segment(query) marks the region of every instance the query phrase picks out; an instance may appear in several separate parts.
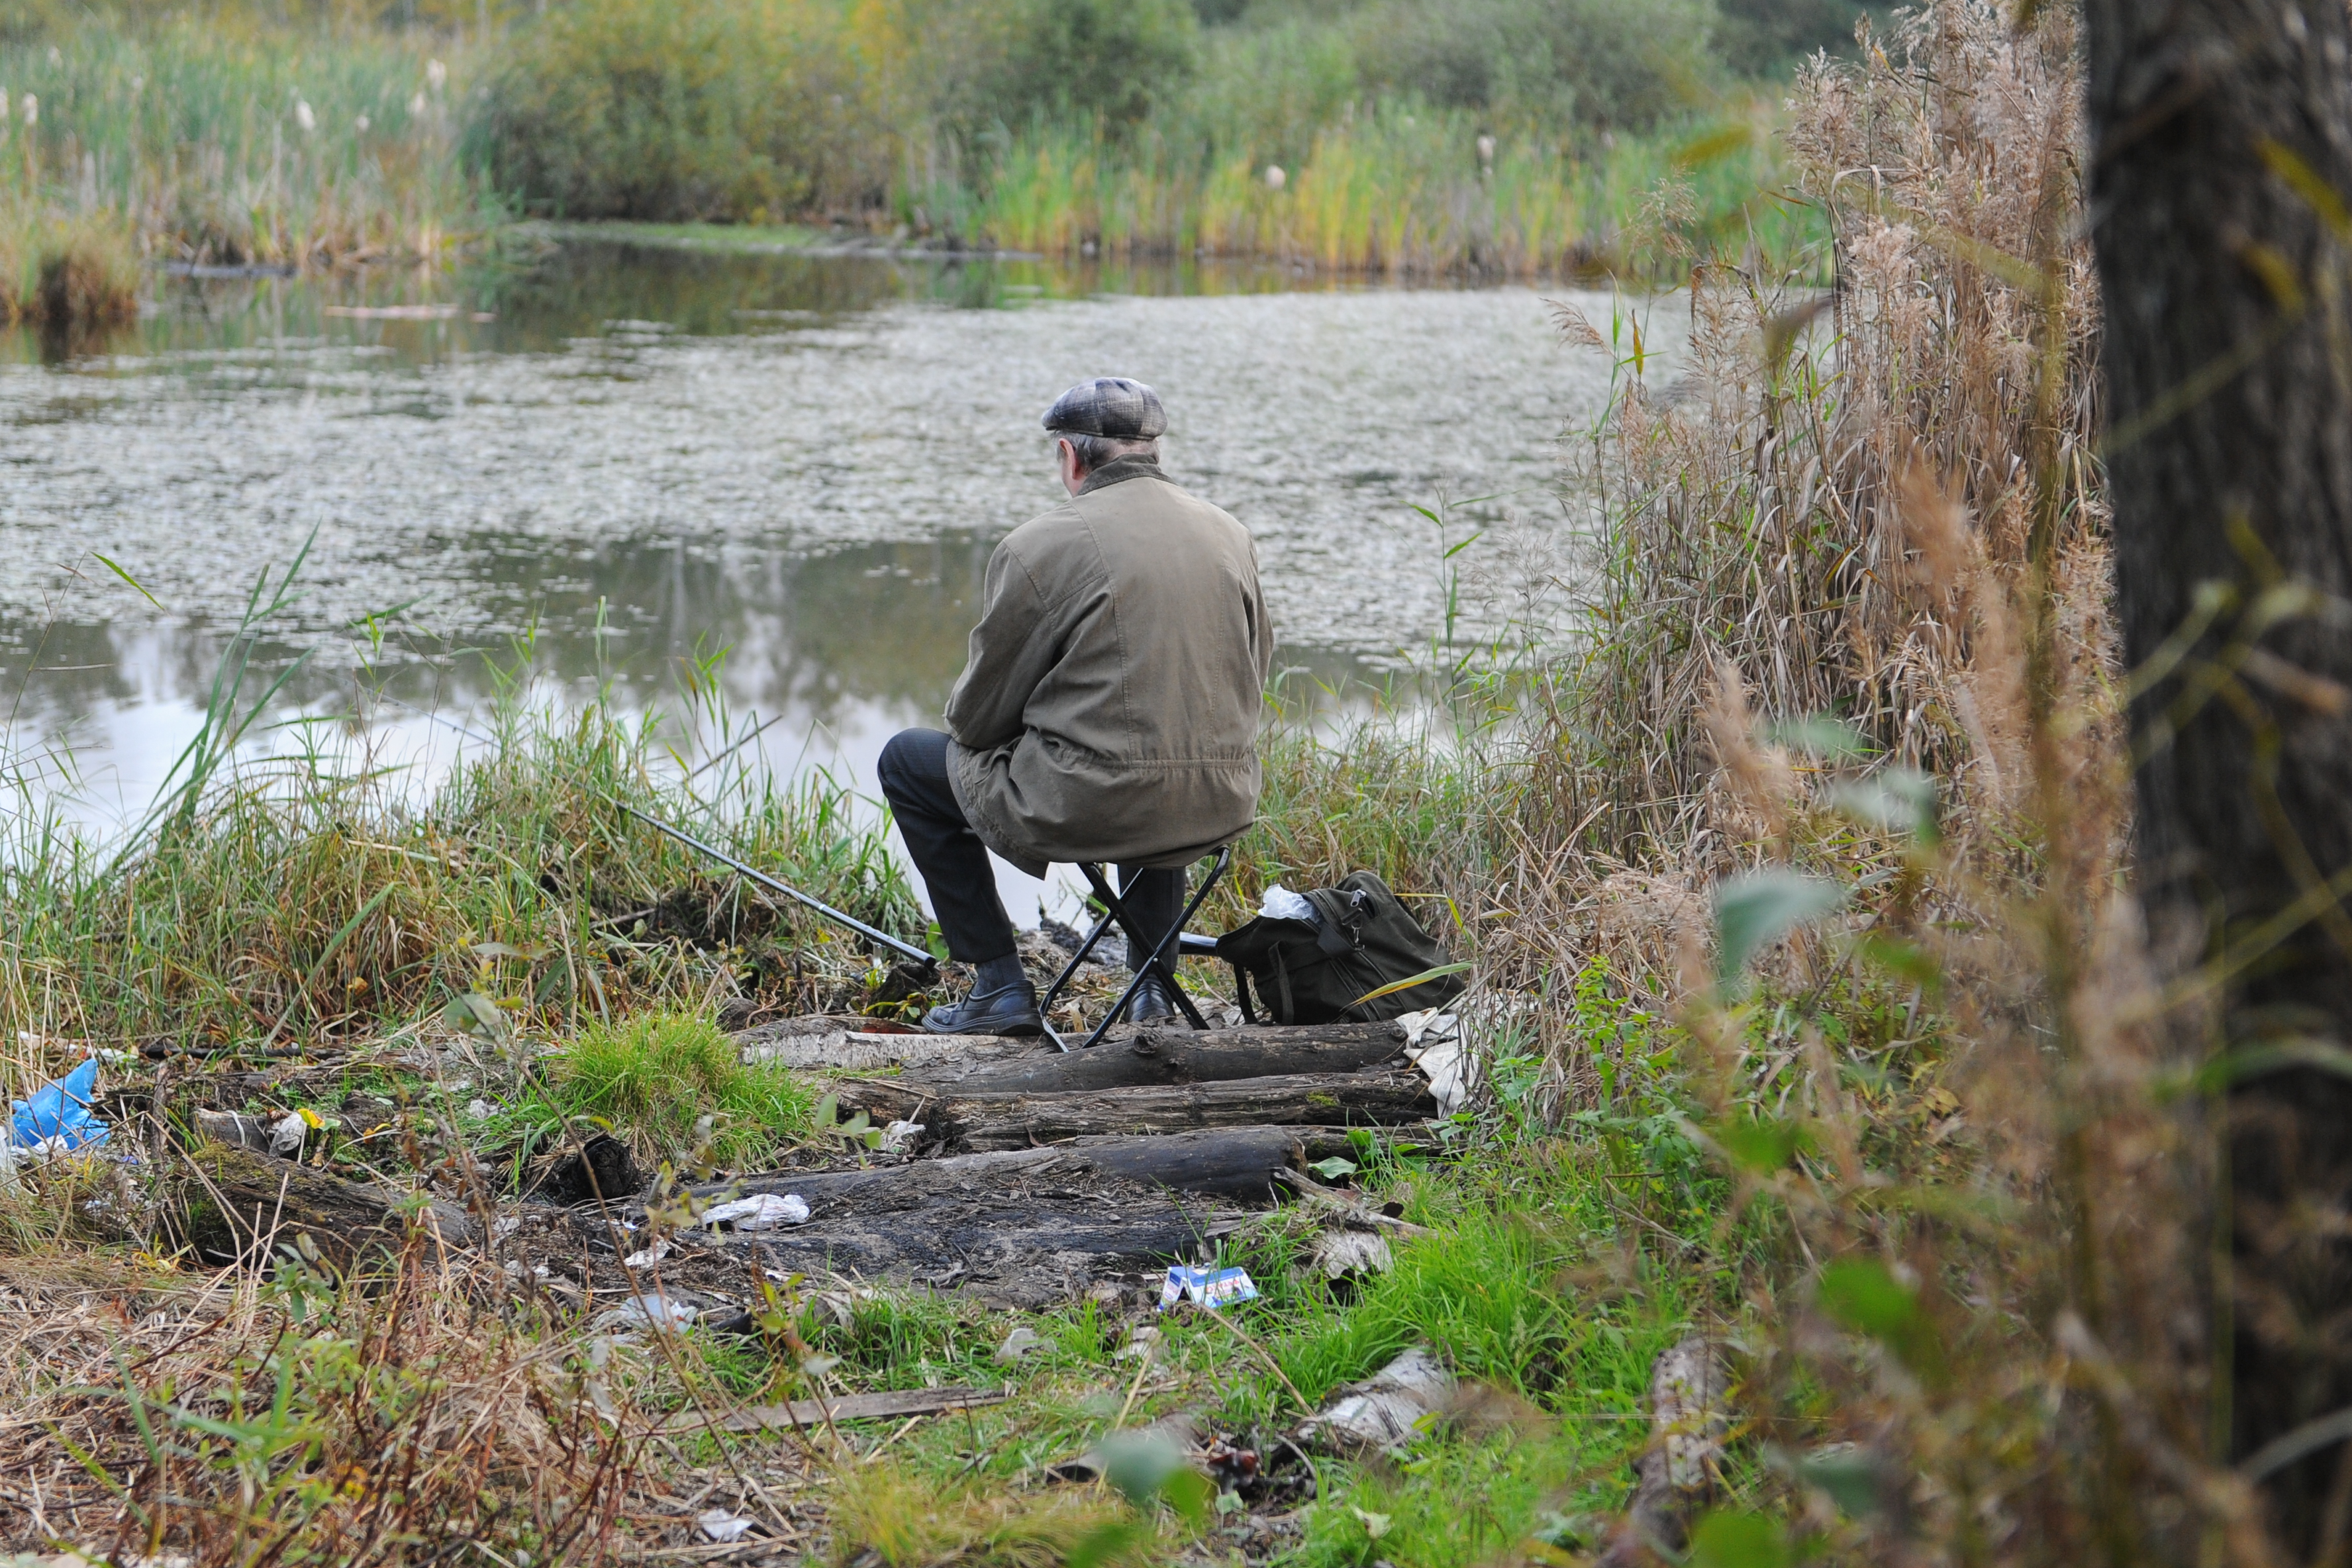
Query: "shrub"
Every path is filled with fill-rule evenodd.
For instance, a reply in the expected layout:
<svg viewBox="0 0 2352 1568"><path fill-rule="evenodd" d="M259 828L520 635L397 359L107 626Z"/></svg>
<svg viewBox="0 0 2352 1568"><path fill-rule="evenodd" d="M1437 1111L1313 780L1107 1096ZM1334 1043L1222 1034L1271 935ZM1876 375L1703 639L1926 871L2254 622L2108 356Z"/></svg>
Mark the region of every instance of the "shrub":
<svg viewBox="0 0 2352 1568"><path fill-rule="evenodd" d="M114 215L103 213L62 219L29 214L22 209L0 215L0 324L23 319L62 329L124 320L135 314L140 277L135 245L127 223Z"/></svg>
<svg viewBox="0 0 2352 1568"><path fill-rule="evenodd" d="M551 10L520 35L510 64L494 79L474 140L497 184L537 210L561 216L683 220L776 217L866 194L883 163L880 134L869 123L848 44L827 8L792 0L583 0Z"/></svg>
<svg viewBox="0 0 2352 1568"><path fill-rule="evenodd" d="M1698 100L1719 72L1708 45L1717 17L1713 0L1386 0L1359 12L1354 29L1360 68L1367 82L1451 107L1483 109L1511 124L1572 119L1645 127Z"/></svg>
<svg viewBox="0 0 2352 1568"><path fill-rule="evenodd" d="M992 86L990 109L1005 121L1028 121L1040 114L1077 117L1119 126L1139 123L1161 101L1188 83L1199 65L1195 16L1187 0L1020 0L1005 12L1005 50Z"/></svg>

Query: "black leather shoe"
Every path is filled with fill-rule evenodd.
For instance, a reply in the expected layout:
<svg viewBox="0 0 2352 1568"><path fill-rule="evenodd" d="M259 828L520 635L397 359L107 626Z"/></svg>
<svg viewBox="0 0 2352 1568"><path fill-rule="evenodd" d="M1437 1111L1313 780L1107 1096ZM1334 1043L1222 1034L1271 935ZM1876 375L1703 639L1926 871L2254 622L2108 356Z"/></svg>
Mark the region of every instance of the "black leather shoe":
<svg viewBox="0 0 2352 1568"><path fill-rule="evenodd" d="M1179 1011L1163 981L1156 974L1145 977L1128 1004L1124 1017L1127 1022L1139 1025L1161 1022L1178 1016Z"/></svg>
<svg viewBox="0 0 2352 1568"><path fill-rule="evenodd" d="M929 1009L920 1022L923 1031L936 1035L1034 1036L1044 1032L1034 988L1025 982L983 994L974 994L959 1003Z"/></svg>

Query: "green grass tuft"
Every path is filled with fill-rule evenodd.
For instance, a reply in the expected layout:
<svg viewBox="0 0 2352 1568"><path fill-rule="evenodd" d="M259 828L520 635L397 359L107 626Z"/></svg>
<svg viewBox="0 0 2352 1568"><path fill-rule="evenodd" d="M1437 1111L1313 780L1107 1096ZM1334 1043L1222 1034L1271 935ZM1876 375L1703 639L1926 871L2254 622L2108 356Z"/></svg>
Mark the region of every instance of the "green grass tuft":
<svg viewBox="0 0 2352 1568"><path fill-rule="evenodd" d="M710 1157L727 1165L763 1160L807 1133L814 1098L795 1077L781 1069L743 1065L736 1044L711 1020L656 1012L611 1026L591 1025L557 1056L539 1103L556 1119L604 1121L649 1157L676 1161L685 1158L708 1138Z"/></svg>

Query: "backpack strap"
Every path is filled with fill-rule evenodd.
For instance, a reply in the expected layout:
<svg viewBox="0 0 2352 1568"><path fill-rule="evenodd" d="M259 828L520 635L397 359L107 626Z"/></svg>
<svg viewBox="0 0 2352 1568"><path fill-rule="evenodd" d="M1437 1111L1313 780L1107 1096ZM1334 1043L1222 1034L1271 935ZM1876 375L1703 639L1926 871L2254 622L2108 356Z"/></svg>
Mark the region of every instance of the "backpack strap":
<svg viewBox="0 0 2352 1568"><path fill-rule="evenodd" d="M1295 1007L1287 968L1278 943L1268 951L1273 960L1279 994L1279 1006L1275 1015L1276 1022L1286 1024L1295 1022Z"/></svg>
<svg viewBox="0 0 2352 1568"><path fill-rule="evenodd" d="M1236 995L1244 1026L1255 1026L1258 1021L1252 1005L1247 972L1239 962L1232 963L1234 977Z"/></svg>

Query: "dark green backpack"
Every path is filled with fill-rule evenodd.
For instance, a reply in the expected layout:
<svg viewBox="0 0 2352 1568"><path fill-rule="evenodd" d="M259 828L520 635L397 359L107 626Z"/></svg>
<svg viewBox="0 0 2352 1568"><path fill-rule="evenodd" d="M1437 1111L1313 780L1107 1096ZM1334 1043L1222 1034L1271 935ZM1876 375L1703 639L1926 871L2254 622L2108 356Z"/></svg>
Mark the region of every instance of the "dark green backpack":
<svg viewBox="0 0 2352 1568"><path fill-rule="evenodd" d="M1249 994L1253 983L1272 1023L1286 1024L1387 1020L1415 1010L1442 1005L1464 991L1461 976L1448 974L1354 1006L1367 994L1449 963L1445 951L1428 936L1382 879L1370 871L1356 871L1333 887L1305 893L1320 918L1316 921L1259 916L1217 940L1217 953L1235 967L1237 994L1245 1023L1258 1023Z"/></svg>

